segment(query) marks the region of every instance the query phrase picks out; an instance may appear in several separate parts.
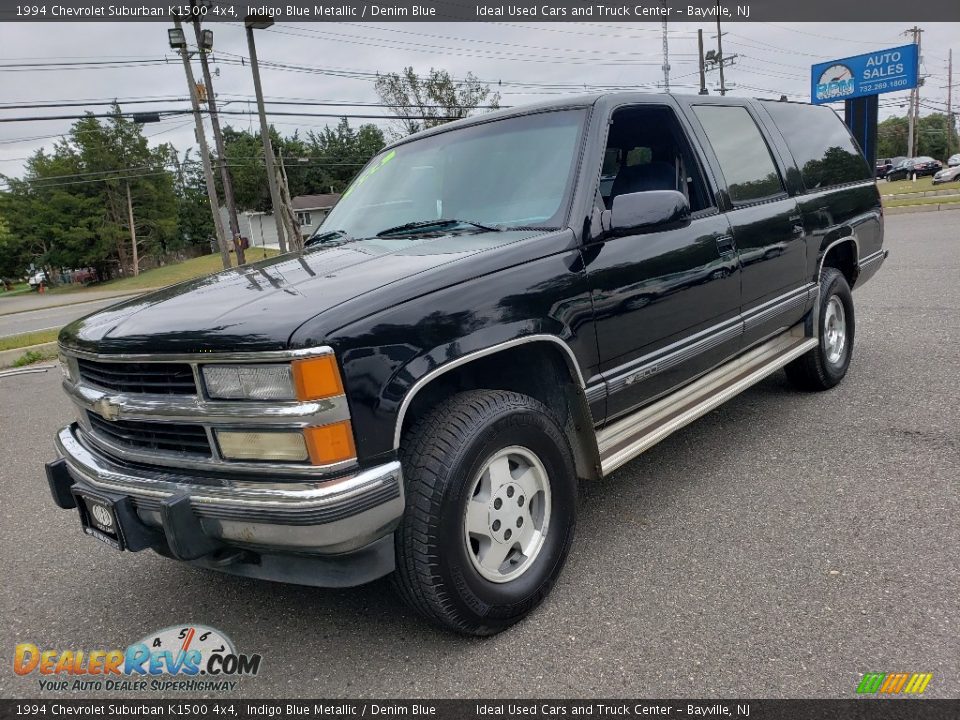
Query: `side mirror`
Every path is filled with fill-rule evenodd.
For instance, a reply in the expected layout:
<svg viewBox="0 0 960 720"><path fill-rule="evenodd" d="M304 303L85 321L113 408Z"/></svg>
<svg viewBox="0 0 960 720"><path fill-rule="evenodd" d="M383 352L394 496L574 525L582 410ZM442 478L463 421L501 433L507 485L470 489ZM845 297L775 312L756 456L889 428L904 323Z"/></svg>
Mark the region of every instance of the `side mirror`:
<svg viewBox="0 0 960 720"><path fill-rule="evenodd" d="M690 205L683 193L672 190L653 190L617 195L614 199L609 220L612 235L622 235L638 232L652 231L688 221L691 213Z"/></svg>

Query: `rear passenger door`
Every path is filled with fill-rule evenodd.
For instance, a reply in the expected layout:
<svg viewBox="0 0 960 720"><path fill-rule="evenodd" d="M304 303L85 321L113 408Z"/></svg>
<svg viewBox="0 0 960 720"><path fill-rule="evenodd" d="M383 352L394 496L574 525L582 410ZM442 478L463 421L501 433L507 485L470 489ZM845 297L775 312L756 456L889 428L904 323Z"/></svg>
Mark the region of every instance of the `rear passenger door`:
<svg viewBox="0 0 960 720"><path fill-rule="evenodd" d="M795 198L788 195L781 167L749 107L744 105L711 103L692 105L693 113L702 131L715 173L724 185L721 200L730 223L741 266L741 311L744 323L744 348L800 321L807 309L809 288L806 279L806 248L803 223Z"/></svg>

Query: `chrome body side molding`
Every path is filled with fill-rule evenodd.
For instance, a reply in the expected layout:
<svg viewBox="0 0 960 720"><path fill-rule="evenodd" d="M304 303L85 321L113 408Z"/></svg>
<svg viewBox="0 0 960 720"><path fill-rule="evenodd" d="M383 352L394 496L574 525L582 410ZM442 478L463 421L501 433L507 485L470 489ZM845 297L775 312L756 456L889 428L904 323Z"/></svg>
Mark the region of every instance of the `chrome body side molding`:
<svg viewBox="0 0 960 720"><path fill-rule="evenodd" d="M662 348L600 374L600 383L596 382L587 389L588 401L593 402L614 394L637 382L642 381L714 348L772 320L778 316L787 313L816 300L820 288L815 283L808 283L750 309L739 316L714 325Z"/></svg>
<svg viewBox="0 0 960 720"><path fill-rule="evenodd" d="M682 389L601 430L597 435L603 474L607 475L669 435L722 404L817 345L817 340L806 336L802 322L741 356L708 373Z"/></svg>

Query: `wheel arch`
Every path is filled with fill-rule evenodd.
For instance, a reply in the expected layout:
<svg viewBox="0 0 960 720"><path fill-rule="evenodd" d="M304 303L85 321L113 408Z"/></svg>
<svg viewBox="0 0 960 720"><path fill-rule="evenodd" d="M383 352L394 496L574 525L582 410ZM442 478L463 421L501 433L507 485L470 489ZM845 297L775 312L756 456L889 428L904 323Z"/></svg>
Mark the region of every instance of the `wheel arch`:
<svg viewBox="0 0 960 720"><path fill-rule="evenodd" d="M592 418L584 391L585 383L583 375L572 349L559 337L547 334L534 334L520 337L468 353L433 369L422 376L413 384L405 395L396 415L393 444L395 450L399 449L403 434L413 421L451 393L472 389L507 389L532 396L554 411L571 444L579 477L590 480L601 477L599 452Z"/></svg>
<svg viewBox="0 0 960 720"><path fill-rule="evenodd" d="M813 280L818 282L822 275L824 267L832 267L840 271L844 276L850 288L854 287L859 274L859 242L855 234L835 240L825 247L819 260L817 277Z"/></svg>

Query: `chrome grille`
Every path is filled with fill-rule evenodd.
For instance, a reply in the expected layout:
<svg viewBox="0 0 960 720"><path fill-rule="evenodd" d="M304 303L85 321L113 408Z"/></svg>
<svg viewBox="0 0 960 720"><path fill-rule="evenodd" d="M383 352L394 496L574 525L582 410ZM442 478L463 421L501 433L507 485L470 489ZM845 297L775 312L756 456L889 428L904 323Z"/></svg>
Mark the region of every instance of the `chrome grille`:
<svg viewBox="0 0 960 720"><path fill-rule="evenodd" d="M211 450L206 431L202 426L178 423L129 421L125 420L115 421L106 420L96 413L87 411L93 435L113 444L130 448L181 453L198 457L211 457Z"/></svg>
<svg viewBox="0 0 960 720"><path fill-rule="evenodd" d="M77 358L77 366L82 379L101 388L126 393L146 393L176 395L189 395L196 394L197 390L192 367L185 363L103 362Z"/></svg>

